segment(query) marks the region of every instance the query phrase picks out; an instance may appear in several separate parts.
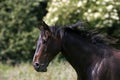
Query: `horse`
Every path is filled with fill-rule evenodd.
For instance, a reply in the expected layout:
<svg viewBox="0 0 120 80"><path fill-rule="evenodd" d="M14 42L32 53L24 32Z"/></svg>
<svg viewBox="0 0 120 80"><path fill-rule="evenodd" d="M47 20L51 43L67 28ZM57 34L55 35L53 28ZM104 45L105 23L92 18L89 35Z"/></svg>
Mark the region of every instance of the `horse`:
<svg viewBox="0 0 120 80"><path fill-rule="evenodd" d="M34 56L33 57L33 61L32 63L35 70L39 72L46 72L49 64L60 51L63 55L72 66L75 70L77 74L77 80L120 80L120 50L114 48L102 42L98 42L100 41L96 39L91 36L87 35L90 33L79 29L76 27L82 23L76 24L78 25L66 26L61 27L55 26L48 26L43 20L39 25L39 29L41 30L38 41L37 40L37 45Z"/></svg>

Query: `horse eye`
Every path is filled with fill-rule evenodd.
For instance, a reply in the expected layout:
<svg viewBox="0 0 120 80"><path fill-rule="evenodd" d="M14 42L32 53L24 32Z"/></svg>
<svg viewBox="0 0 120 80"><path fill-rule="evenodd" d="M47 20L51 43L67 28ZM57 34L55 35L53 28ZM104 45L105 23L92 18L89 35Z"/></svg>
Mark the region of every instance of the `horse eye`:
<svg viewBox="0 0 120 80"><path fill-rule="evenodd" d="M43 40L43 42L41 43L46 44L47 42L47 40Z"/></svg>
<svg viewBox="0 0 120 80"><path fill-rule="evenodd" d="M49 35L46 39L45 36L42 40L42 43L45 44L49 41L50 37Z"/></svg>

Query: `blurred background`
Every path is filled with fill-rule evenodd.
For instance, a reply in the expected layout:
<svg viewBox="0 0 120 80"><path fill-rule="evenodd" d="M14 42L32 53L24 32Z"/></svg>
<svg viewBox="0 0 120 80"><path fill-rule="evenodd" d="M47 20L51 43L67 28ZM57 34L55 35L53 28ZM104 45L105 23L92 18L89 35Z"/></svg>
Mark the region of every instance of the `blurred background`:
<svg viewBox="0 0 120 80"><path fill-rule="evenodd" d="M69 79L75 80L76 78L76 74L70 65L66 62L64 58L57 57L50 65L47 73L37 73L33 68L31 64L33 55L35 51L37 39L38 37L40 32L37 28L37 23L42 20L43 20L49 25L61 25L61 26L75 23L78 21L82 21L86 22L86 29L89 30L98 30L98 32L102 34L106 37L108 38L108 44L116 48L120 49L120 1L118 0L0 0L0 80L71 80ZM47 75L47 77L43 76Z"/></svg>

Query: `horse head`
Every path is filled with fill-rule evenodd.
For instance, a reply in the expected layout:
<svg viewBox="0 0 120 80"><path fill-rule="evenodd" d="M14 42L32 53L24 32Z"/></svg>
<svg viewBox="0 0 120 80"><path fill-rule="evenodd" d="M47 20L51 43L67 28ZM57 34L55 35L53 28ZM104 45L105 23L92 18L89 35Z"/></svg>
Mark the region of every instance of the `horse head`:
<svg viewBox="0 0 120 80"><path fill-rule="evenodd" d="M43 21L41 22L40 23L38 27L41 32L39 36L39 38L37 42L37 45L35 53L33 59L33 65L36 71L41 72L45 72L47 71L47 67L49 64L53 59L60 51L61 50L61 46L60 39L54 34L55 32L52 27L50 27Z"/></svg>

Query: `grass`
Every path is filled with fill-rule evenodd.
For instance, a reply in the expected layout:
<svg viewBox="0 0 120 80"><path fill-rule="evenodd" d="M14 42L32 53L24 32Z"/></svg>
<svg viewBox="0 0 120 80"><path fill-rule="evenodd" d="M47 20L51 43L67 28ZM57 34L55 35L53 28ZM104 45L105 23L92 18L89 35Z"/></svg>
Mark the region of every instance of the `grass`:
<svg viewBox="0 0 120 80"><path fill-rule="evenodd" d="M31 64L27 63L23 63L18 66L13 67L13 66L6 65L0 64L0 80L76 80L76 74L72 67L66 62L59 62L61 63L53 62L55 63L51 63L48 68L48 71L44 73L38 72L35 71Z"/></svg>

